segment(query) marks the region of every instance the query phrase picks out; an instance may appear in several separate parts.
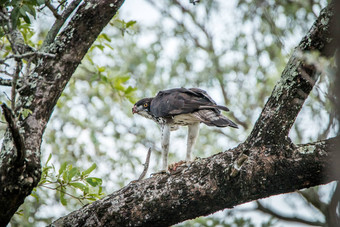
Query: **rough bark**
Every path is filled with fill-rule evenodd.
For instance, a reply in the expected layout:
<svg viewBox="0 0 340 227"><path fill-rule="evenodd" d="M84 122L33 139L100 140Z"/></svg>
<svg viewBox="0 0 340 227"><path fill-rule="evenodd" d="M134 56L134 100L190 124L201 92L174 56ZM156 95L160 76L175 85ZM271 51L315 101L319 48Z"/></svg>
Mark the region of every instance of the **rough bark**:
<svg viewBox="0 0 340 227"><path fill-rule="evenodd" d="M54 222L51 226L167 226L203 215L207 215L226 208L231 208L239 204L277 194L292 192L296 190L330 182L329 176L324 176L325 168L329 162L329 153L334 140L328 140L306 145L301 145L294 148L288 147L254 147L249 149L242 145L228 151L220 153L211 157L194 161L190 166L169 175L159 175L140 181L133 182L116 192L102 199L84 207Z"/></svg>
<svg viewBox="0 0 340 227"><path fill-rule="evenodd" d="M16 138L12 136L11 130L7 130L0 153L0 226L5 226L21 204L24 202L25 197L29 195L34 187L38 184L41 175L40 152L40 147L44 131L57 101L70 78L89 48L105 26L115 14L123 2L123 0L89 0L83 2L70 20L65 28L53 42L48 46L44 48L44 51L55 55L55 57L39 56L36 62L36 67L33 73L24 78L26 82L19 90L19 95L16 105L16 109L12 112L17 116L25 109L29 109L31 112L26 118L18 116L16 122L9 122L9 124L13 123L17 126L23 140L23 145L24 149L17 150L16 144ZM23 155L24 161L20 163L16 161L18 154Z"/></svg>
<svg viewBox="0 0 340 227"><path fill-rule="evenodd" d="M246 142L231 150L206 158L196 160L188 166L180 166L168 175L157 175L141 181L132 182L125 187L101 200L97 201L55 221L51 226L167 226L203 215L207 215L226 208L231 208L239 204L277 194L291 192L296 190L326 183L336 179L330 172L325 170L331 161L335 142L338 138L301 145L295 145L289 139L288 134L305 100L319 76L314 66L306 63L302 53L312 50L318 51L322 54L330 54L325 52L327 46L332 40L330 33L330 27L333 16L333 6L331 5L323 10L313 26L301 42L292 56L283 72L280 80L275 87L252 131Z"/></svg>
<svg viewBox="0 0 340 227"><path fill-rule="evenodd" d="M338 183L331 200L329 205L328 214L329 226L340 226L340 186L339 182L340 178L340 138L339 138L336 145L334 151L333 149L334 154L334 158L332 163L331 163L329 171L338 174L336 175ZM336 116L338 121L338 126L337 131L339 135L340 133L340 86L340 56L339 52L340 48L340 14L338 13L335 16L335 25L332 31L336 41L334 47L332 48L337 49L336 63L337 67L337 71L335 77L335 82L334 91L335 99L334 104L336 112ZM335 12L339 12L340 12L340 1L335 1Z"/></svg>

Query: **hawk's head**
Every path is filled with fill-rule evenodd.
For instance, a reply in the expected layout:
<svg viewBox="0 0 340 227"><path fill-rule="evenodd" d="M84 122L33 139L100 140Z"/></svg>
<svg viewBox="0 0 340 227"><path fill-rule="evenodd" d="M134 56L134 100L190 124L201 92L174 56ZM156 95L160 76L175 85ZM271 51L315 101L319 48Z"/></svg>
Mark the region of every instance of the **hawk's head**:
<svg viewBox="0 0 340 227"><path fill-rule="evenodd" d="M132 112L133 114L136 113L144 117L152 119L152 116L150 112L150 105L153 98L144 98L135 103L132 109Z"/></svg>

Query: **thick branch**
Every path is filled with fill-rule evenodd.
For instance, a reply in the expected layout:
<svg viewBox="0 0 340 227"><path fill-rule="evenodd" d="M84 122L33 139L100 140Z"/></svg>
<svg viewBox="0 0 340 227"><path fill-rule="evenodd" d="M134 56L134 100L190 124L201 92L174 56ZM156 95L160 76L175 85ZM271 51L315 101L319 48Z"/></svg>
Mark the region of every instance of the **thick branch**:
<svg viewBox="0 0 340 227"><path fill-rule="evenodd" d="M330 151L334 144L334 139L311 144L301 145L295 148L278 146L266 146L249 149L243 145L228 151L203 159L196 160L181 172L168 175L158 175L129 185L101 200L97 201L54 222L51 226L87 226L91 225L102 226L167 226L203 215L207 215L222 209L230 208L243 203L277 194L290 192L300 189L330 182L333 176L324 176L324 170L330 159Z"/></svg>
<svg viewBox="0 0 340 227"><path fill-rule="evenodd" d="M306 63L304 59L303 54L309 51L318 51L323 54L326 54L327 45L332 41L330 27L334 12L333 13L334 7L332 3L329 6L322 10L320 15L306 36L302 40L294 52L282 74L280 81L276 85L253 129L247 140L248 144L259 146L262 144L279 144L286 143L288 139L288 134L297 116L314 85L319 76L314 65Z"/></svg>

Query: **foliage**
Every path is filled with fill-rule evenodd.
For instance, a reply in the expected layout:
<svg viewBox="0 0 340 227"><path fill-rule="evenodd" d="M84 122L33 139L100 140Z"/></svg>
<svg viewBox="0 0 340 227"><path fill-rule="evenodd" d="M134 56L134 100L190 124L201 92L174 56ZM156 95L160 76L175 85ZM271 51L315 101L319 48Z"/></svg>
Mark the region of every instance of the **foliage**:
<svg viewBox="0 0 340 227"><path fill-rule="evenodd" d="M46 2L43 0L0 0L0 9L8 11L8 14L10 18L12 28L20 27L21 25L25 27L25 24L31 24L31 20L29 16L29 15L36 19L36 8L44 4ZM1 24L0 29L0 38L6 34L6 31L4 30L5 24ZM25 23L24 24L23 25L21 20L22 18Z"/></svg>
<svg viewBox="0 0 340 227"><path fill-rule="evenodd" d="M58 171L57 175L54 165L49 165L52 155L50 154L44 166L43 165L42 176L37 188L42 187L50 189L57 191L61 201L62 205L67 206L67 199L65 199L65 195L69 196L76 199L83 204L82 200L89 201L94 201L103 197L102 189L102 179L95 177L89 177L89 175L92 171L96 169L97 165L95 163L91 165L87 170L81 171L78 167L74 167L66 162L63 163ZM72 190L79 189L82 193L82 195L73 195L67 192L67 189ZM31 195L36 198L39 203L39 197L34 191Z"/></svg>
<svg viewBox="0 0 340 227"><path fill-rule="evenodd" d="M322 0L304 1L224 1L200 1L194 5L189 2L147 0L142 4L149 4L156 11L152 23L143 24L133 18L128 20L123 5L122 12L112 20L89 50L58 102L45 133L42 154L46 160L40 185L32 194L36 199L29 198L21 208L23 216L13 217L12 225L45 225L58 215L42 212L46 206L59 210L58 217L82 206L78 201L85 203L90 202L125 185L139 176L147 150L150 146L154 152L151 162L150 172L158 171L157 161L160 155L159 130L156 125L131 114L131 106L138 98L152 96L159 90L174 87L200 87L208 91L219 103L227 105L232 111L227 115L241 126L239 130L202 128L195 152L196 156L205 157L224 150L245 140L273 87L280 75L292 49L306 32L320 10L327 2ZM316 89L308 100L294 127L293 138L294 142L299 143L329 136L335 123L334 117L328 114L331 110L328 89L332 83L322 75ZM23 35L26 43L35 48L39 48L49 28L43 23L54 14L47 10L44 1L16 1L0 1L11 16L12 26L16 26ZM184 223L180 225L213 226L254 226L250 219L239 217L229 220L216 215ZM183 140L185 133L182 128L172 139L170 162L183 159ZM2 37L0 54L3 58L11 54L11 47L6 39ZM60 13L70 1L50 1ZM312 132L304 122L307 117L316 129ZM262 226L275 226L276 222L271 218L268 222L263 222ZM1 37L5 34L4 26L0 26ZM99 178L89 177L90 172ZM1 101L9 101L3 95ZM319 62L318 56L311 60Z"/></svg>

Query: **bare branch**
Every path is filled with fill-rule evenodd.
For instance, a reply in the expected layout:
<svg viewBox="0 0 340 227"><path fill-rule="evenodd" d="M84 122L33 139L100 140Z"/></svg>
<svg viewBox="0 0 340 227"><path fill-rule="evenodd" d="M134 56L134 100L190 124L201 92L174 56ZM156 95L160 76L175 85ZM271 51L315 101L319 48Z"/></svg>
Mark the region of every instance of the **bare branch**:
<svg viewBox="0 0 340 227"><path fill-rule="evenodd" d="M22 54L18 54L10 55L6 57L2 60L0 60L0 64L4 64L8 59L12 59L13 58L17 60L22 59L23 59L34 56L39 56L48 57L52 58L55 57L55 54L40 52L36 51L38 52L30 52Z"/></svg>
<svg viewBox="0 0 340 227"><path fill-rule="evenodd" d="M273 216L274 217L284 221L293 222L303 223L304 224L314 226L323 226L326 224L318 221L315 221L307 220L302 217L294 216L287 216L280 214L276 212L272 209L270 208L266 208L261 202L257 201L256 204L257 204L257 208L256 209L262 212Z"/></svg>
<svg viewBox="0 0 340 227"><path fill-rule="evenodd" d="M320 198L315 190L316 189L308 189L310 190L306 190L298 191L298 192L305 200L311 204L322 213L326 216L327 216L327 204L326 204L320 200Z"/></svg>
<svg viewBox="0 0 340 227"><path fill-rule="evenodd" d="M144 168L142 173L138 179L138 181L143 179L145 176L147 172L149 165L151 153L151 148L149 148L146 159L144 166Z"/></svg>
<svg viewBox="0 0 340 227"><path fill-rule="evenodd" d="M8 108L6 104L3 103L1 106L2 107L4 116L7 122L12 135L13 141L16 148L17 154L15 165L21 166L24 164L25 152L25 148L24 141L21 134L20 134L16 119L13 114L11 110L11 109Z"/></svg>
<svg viewBox="0 0 340 227"><path fill-rule="evenodd" d="M61 17L58 13L56 8L54 8L54 7L50 2L49 0L45 0L45 5L48 7L55 17L55 18L60 19L61 19Z"/></svg>
<svg viewBox="0 0 340 227"><path fill-rule="evenodd" d="M12 86L12 80L10 79L5 79L0 77L0 86Z"/></svg>

